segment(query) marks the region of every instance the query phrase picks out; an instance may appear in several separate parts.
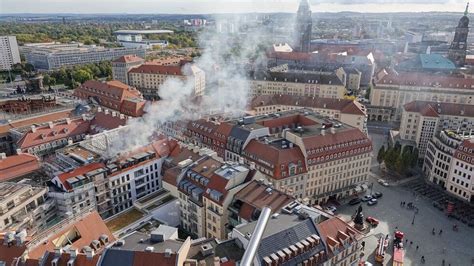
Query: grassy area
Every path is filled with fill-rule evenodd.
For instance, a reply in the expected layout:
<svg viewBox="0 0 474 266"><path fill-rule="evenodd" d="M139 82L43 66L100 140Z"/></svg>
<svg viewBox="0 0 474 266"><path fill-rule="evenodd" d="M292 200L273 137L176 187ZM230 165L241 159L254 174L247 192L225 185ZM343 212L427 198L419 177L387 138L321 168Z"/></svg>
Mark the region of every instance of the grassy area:
<svg viewBox="0 0 474 266"><path fill-rule="evenodd" d="M144 215L143 213L134 208L133 209L117 216L107 222L106 223L107 227L113 232L115 232L129 225L143 217Z"/></svg>
<svg viewBox="0 0 474 266"><path fill-rule="evenodd" d="M147 207L146 208L147 211L151 211L156 208L169 202L175 199L173 196L169 195L164 198L152 204Z"/></svg>

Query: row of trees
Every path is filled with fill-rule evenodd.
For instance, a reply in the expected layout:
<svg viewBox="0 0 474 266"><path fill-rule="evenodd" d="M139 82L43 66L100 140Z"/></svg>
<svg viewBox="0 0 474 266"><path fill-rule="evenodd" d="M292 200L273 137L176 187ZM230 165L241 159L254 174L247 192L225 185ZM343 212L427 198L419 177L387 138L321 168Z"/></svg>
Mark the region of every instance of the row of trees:
<svg viewBox="0 0 474 266"><path fill-rule="evenodd" d="M418 157L418 149L406 146L402 149L400 144L398 142L393 146L389 145L387 149L383 145L379 150L377 157L377 161L380 163L384 162L387 169L397 172L398 174L405 175L413 168L417 165Z"/></svg>
<svg viewBox="0 0 474 266"><path fill-rule="evenodd" d="M50 72L43 75L43 84L46 86L53 86L59 84L63 84L69 88L74 88L78 86L88 80L101 78L105 78L110 79L112 74L112 69L110 61L103 61L103 62L91 64L76 66L72 68L62 68L56 71Z"/></svg>

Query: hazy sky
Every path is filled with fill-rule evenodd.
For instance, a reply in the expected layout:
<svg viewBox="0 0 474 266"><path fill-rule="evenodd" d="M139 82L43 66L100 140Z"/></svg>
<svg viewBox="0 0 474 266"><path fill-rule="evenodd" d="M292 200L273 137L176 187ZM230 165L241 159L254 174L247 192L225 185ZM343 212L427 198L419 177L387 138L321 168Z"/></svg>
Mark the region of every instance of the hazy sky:
<svg viewBox="0 0 474 266"><path fill-rule="evenodd" d="M186 0L93 0L0 0L0 13L114 13L179 13L183 14L190 13L222 13L245 12L295 12L297 8L298 0ZM453 0L395 0L391 1L387 0L310 0L313 12L337 12L344 11L367 12L412 12L435 11L443 11L462 12L467 1Z"/></svg>

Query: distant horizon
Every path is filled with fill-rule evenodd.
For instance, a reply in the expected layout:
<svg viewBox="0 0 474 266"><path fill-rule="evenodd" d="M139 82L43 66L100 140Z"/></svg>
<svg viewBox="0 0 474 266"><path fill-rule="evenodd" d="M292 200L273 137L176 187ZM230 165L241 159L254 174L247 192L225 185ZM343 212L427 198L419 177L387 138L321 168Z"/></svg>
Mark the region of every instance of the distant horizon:
<svg viewBox="0 0 474 266"><path fill-rule="evenodd" d="M140 15L156 14L169 15L201 15L224 14L263 13L296 13L299 0L186 0L123 0L118 2L113 0L84 0L80 1L70 0L22 0L20 5L17 0L1 0L0 5L0 16L30 14L36 15L59 14L90 15L111 15L115 14ZM467 1L455 0L436 0L432 1L422 0L396 0L390 1L382 0L310 0L313 13L331 13L354 12L362 14L367 13L426 13L430 12L447 13L463 13Z"/></svg>

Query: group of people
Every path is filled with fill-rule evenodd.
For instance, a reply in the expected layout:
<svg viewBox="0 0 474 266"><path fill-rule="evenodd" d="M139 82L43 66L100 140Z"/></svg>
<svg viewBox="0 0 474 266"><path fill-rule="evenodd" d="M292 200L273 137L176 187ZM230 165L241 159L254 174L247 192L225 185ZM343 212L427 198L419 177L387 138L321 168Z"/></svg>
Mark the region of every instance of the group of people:
<svg viewBox="0 0 474 266"><path fill-rule="evenodd" d="M403 207L407 206L408 209L414 209L417 214L418 212L418 208L411 202L406 203L405 201L402 201L400 204L401 207Z"/></svg>

